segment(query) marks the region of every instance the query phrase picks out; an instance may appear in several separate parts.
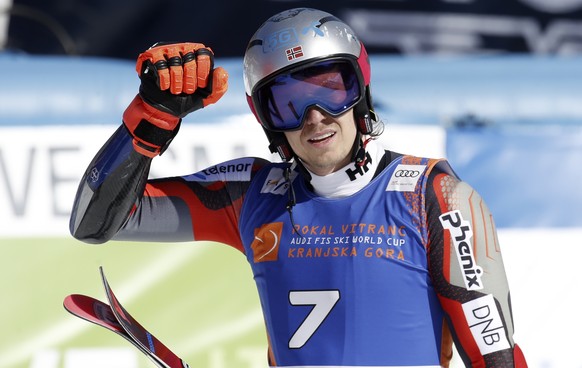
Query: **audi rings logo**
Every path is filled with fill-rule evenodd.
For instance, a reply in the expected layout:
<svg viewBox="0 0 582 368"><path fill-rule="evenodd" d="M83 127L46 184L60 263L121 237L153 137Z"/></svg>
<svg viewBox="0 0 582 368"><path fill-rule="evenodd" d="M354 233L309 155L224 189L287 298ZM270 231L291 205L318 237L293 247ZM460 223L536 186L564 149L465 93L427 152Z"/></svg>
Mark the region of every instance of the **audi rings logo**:
<svg viewBox="0 0 582 368"><path fill-rule="evenodd" d="M414 178L418 177L421 173L420 171L416 170L412 170L400 169L402 170L397 170L394 175L395 177L404 178Z"/></svg>
<svg viewBox="0 0 582 368"><path fill-rule="evenodd" d="M388 191L413 192L416 190L416 186L418 182L421 178L423 173L426 169L426 165L403 164L399 164L394 170L386 189Z"/></svg>

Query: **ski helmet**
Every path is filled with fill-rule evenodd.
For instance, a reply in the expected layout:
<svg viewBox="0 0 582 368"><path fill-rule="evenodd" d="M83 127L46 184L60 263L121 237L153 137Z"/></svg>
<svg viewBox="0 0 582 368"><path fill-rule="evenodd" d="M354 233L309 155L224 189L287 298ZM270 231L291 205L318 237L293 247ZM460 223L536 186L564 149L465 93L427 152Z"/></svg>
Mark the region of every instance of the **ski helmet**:
<svg viewBox="0 0 582 368"><path fill-rule="evenodd" d="M338 115L353 107L359 134L370 134L373 129L373 121L376 117L372 110L372 103L370 93L370 66L366 50L353 31L347 24L327 12L308 8L294 8L274 15L261 25L249 42L244 57L244 82L247 101L252 111L264 130L269 140L271 152L278 152L283 160L290 160L294 155L282 131L301 129L306 111L315 105L333 115ZM312 82L305 84L306 75L321 73L332 71L343 84L341 97L334 91L320 89L316 94L302 93L303 88L315 88Z"/></svg>

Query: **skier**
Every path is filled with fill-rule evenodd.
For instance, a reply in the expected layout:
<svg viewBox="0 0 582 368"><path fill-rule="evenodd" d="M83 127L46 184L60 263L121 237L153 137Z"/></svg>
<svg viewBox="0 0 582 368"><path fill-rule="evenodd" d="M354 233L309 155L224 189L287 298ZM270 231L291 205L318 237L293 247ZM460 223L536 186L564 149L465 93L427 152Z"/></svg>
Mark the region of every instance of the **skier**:
<svg viewBox="0 0 582 368"><path fill-rule="evenodd" d="M268 19L251 38L244 57L244 82L249 105L268 138L270 151L279 153L282 162L270 162L262 158L242 157L187 176L148 180L149 165L156 156L162 154L177 133L182 117L219 100L227 89L227 74L221 67L213 68L214 55L205 45L194 43L158 44L139 55L136 68L141 80L140 91L123 114L123 122L93 159L79 184L69 228L75 238L92 244L111 240L162 241L216 240L238 249L247 257L256 281L268 336L268 361L270 366L305 367L432 367L449 366L453 339L465 365L477 367L526 367L525 359L513 339L514 330L508 286L492 216L478 192L457 177L446 160L411 156L386 150L375 140L384 128L372 105L370 66L366 50L349 26L330 14L315 9L299 8L281 12Z"/></svg>

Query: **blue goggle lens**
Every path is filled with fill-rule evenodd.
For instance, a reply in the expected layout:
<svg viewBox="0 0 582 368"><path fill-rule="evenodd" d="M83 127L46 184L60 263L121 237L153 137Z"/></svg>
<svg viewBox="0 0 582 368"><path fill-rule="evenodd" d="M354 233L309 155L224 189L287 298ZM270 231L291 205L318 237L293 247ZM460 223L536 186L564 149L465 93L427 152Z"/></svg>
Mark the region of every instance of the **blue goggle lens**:
<svg viewBox="0 0 582 368"><path fill-rule="evenodd" d="M345 60L331 60L317 63L306 68L277 76L258 88L256 94L257 108L267 129L278 131L296 130L302 127L305 114L310 107L318 106L330 114L336 116L346 111L355 105L360 99L362 94L359 82L353 64Z"/></svg>

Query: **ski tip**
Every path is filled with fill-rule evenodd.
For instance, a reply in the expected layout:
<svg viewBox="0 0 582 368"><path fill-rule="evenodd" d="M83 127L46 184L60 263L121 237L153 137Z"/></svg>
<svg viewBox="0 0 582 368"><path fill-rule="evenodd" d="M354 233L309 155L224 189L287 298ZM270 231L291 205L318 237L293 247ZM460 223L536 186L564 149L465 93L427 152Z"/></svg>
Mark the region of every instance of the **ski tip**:
<svg viewBox="0 0 582 368"><path fill-rule="evenodd" d="M91 304L91 301L95 299L84 295L76 294L72 294L65 297L63 301L63 306L66 311L76 316L80 316L86 313L88 303Z"/></svg>
<svg viewBox="0 0 582 368"><path fill-rule="evenodd" d="M65 297L63 301L63 305L66 309L70 311L77 308L86 306L99 301L94 298L85 295L77 294L72 294Z"/></svg>
<svg viewBox="0 0 582 368"><path fill-rule="evenodd" d="M68 306L79 304L76 302L83 297L82 295L78 294L70 294L65 297L63 301L63 305L64 305L66 309L67 307Z"/></svg>

